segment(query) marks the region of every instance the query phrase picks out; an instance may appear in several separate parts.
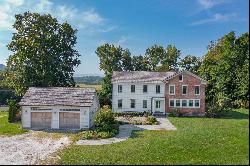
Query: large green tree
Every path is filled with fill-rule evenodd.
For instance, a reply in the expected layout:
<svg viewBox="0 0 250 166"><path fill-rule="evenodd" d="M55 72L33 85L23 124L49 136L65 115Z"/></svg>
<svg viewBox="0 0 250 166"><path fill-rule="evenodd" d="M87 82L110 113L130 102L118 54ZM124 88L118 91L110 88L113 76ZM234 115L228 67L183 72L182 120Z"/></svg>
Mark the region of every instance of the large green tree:
<svg viewBox="0 0 250 166"><path fill-rule="evenodd" d="M35 86L46 87L51 86L74 86L75 84L73 78L74 68L80 64L79 55L78 51L74 49L76 42L76 34L77 30L72 28L71 25L66 22L61 24L49 14L41 15L37 13L24 12L26 13L14 15L16 19L13 27L17 30L13 34L12 41L8 44L8 49L14 53L7 59L7 73L8 71L7 81L10 87L13 87L18 95L23 95L29 86Z"/></svg>
<svg viewBox="0 0 250 166"><path fill-rule="evenodd" d="M237 38L234 32L230 32L224 36L216 42L211 42L208 48L208 52L203 58L203 62L199 70L199 72L208 82L206 93L207 99L208 102L213 101L214 103L214 100L220 105L227 103L227 106L235 106L233 104L238 102L241 106L244 102L246 106L249 97L248 92L249 94L249 73L247 69L249 65L249 39L248 32L238 37Z"/></svg>
<svg viewBox="0 0 250 166"><path fill-rule="evenodd" d="M195 56L189 55L188 55L182 59L181 60L179 63L179 66L185 70L189 71L195 74L198 74L198 69L200 68L201 64L202 63L201 58Z"/></svg>

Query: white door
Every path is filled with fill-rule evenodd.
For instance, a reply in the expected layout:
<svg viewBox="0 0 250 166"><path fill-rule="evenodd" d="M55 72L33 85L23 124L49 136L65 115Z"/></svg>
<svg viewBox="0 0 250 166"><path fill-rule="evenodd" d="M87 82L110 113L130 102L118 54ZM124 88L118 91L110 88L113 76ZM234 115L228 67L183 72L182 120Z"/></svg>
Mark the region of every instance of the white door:
<svg viewBox="0 0 250 166"><path fill-rule="evenodd" d="M164 113L165 108L164 103L164 101L162 100L154 100L154 107L153 112L160 112Z"/></svg>

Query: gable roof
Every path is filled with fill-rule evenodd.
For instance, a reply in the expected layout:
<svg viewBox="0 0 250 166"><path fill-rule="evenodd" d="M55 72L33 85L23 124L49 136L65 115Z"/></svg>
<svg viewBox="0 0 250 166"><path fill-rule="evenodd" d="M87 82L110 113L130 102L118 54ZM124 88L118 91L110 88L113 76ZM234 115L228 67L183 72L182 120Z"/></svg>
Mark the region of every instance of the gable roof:
<svg viewBox="0 0 250 166"><path fill-rule="evenodd" d="M146 82L155 83L166 82L171 79L183 73L189 74L202 81L202 83L206 84L206 81L194 74L188 71L182 70L181 71L177 71L161 72L140 71L114 71L112 77L112 83L132 82L136 83L137 82Z"/></svg>
<svg viewBox="0 0 250 166"><path fill-rule="evenodd" d="M113 83L126 82L156 82L163 82L165 78L174 74L176 72L158 72L140 71L114 71L112 77L112 81Z"/></svg>
<svg viewBox="0 0 250 166"><path fill-rule="evenodd" d="M20 105L25 106L59 106L57 105L66 106L74 106L89 107L92 105L96 91L94 88L81 88L61 87L41 87L43 88L37 87L30 87L26 93L21 100Z"/></svg>

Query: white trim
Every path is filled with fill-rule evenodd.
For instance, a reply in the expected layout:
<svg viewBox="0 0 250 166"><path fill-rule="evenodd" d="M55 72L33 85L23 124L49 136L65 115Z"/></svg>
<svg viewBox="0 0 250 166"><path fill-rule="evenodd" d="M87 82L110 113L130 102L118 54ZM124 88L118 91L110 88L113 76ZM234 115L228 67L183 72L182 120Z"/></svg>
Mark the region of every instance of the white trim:
<svg viewBox="0 0 250 166"><path fill-rule="evenodd" d="M182 95L188 95L188 85L182 85ZM183 87L186 86L187 87L186 90L186 94L183 94Z"/></svg>
<svg viewBox="0 0 250 166"><path fill-rule="evenodd" d="M169 85L169 95L170 95L175 95L175 85ZM174 93L172 94L170 92L170 88L171 86L174 87Z"/></svg>
<svg viewBox="0 0 250 166"><path fill-rule="evenodd" d="M200 99L169 99L169 107L172 108L200 108ZM182 104L182 100L187 100L187 106L183 107ZM193 107L189 107L189 100L193 100ZM195 100L198 100L199 102L199 107L195 107ZM180 100L180 106L177 107L176 104L176 100ZM170 100L174 100L174 106L171 106L170 104Z"/></svg>
<svg viewBox="0 0 250 166"><path fill-rule="evenodd" d="M199 95L200 95L200 86L201 85L195 85L196 88L198 86L199 88L199 94L196 94L195 93L195 87L194 90L194 94L198 96Z"/></svg>

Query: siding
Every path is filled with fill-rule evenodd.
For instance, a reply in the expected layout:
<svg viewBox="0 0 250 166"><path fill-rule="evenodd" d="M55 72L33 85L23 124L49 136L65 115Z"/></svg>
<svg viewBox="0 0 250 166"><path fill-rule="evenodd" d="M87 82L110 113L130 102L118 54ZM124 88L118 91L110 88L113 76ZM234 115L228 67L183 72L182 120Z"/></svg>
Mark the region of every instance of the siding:
<svg viewBox="0 0 250 166"><path fill-rule="evenodd" d="M112 98L112 110L115 112L133 111L137 112L141 112L151 110L151 101L152 97L164 97L165 85L165 84L161 82L159 83L113 83ZM129 100L131 99L135 99L135 108L130 108L131 101ZM147 92L148 93L143 93L143 85L148 85ZM159 94L156 93L156 85L160 85L161 88L159 89L161 90ZM121 99L122 99L122 108L118 108L118 100ZM118 93L118 85L122 85L122 93ZM135 93L131 93L131 85L135 85ZM147 108L143 108L143 100L147 100Z"/></svg>

